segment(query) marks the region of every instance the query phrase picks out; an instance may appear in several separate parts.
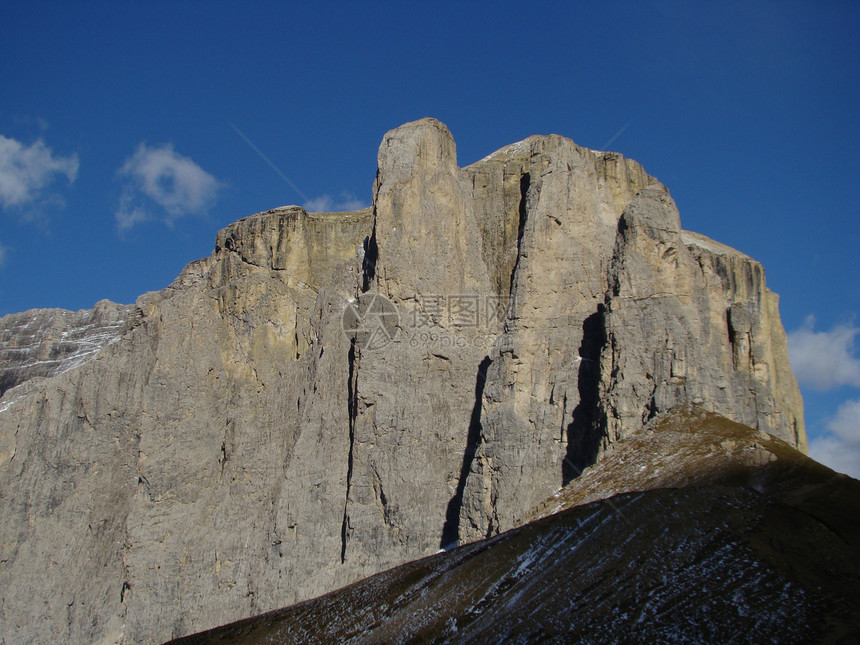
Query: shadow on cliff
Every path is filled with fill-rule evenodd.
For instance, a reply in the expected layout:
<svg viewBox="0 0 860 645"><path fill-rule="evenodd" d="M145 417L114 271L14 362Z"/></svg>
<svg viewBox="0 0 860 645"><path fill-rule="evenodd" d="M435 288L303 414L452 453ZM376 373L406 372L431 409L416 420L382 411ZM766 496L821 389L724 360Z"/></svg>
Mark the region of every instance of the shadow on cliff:
<svg viewBox="0 0 860 645"><path fill-rule="evenodd" d="M564 486L580 475L584 469L593 464L596 460L604 432L599 406L599 392L600 376L599 363L600 355L607 341L604 318L604 307L601 303L596 312L587 317L582 323L583 334L579 352L580 359L578 377L579 402L573 412L572 419L567 428L567 452L562 465L562 482Z"/></svg>
<svg viewBox="0 0 860 645"><path fill-rule="evenodd" d="M456 492L449 502L446 512L446 517L440 543L442 549L456 544L459 540L460 514L467 479L479 445L481 440L481 408L488 367L491 363L490 357L485 357L480 363L476 378L474 403L467 436L467 441Z"/></svg>
<svg viewBox="0 0 860 645"><path fill-rule="evenodd" d="M362 292L367 292L370 288L371 282L375 279L376 273L376 265L378 258L378 247L376 237L376 224L375 219L371 235L365 238L363 242L363 246L364 254L362 262L362 283L361 288Z"/></svg>

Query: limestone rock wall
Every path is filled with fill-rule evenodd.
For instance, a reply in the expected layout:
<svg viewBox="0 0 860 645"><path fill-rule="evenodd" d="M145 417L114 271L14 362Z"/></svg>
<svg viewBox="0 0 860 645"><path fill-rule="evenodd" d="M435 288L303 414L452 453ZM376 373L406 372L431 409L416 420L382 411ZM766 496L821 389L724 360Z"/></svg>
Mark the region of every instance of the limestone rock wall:
<svg viewBox="0 0 860 645"><path fill-rule="evenodd" d="M775 435L805 450L801 398L789 366L784 332L776 314L776 296L766 288L762 266L743 254L694 233L683 232L675 205L665 191L650 188L643 190L621 215L610 274L611 282L603 317L606 339L600 370L599 403L605 428L604 445L626 435L659 412L687 402L706 403L710 410Z"/></svg>
<svg viewBox="0 0 860 645"><path fill-rule="evenodd" d="M6 374L15 374L0 402L0 642L157 642L290 604L450 545L506 530L602 454L609 445L675 404L693 402L805 447L801 400L790 368L775 296L767 290L761 265L728 247L683 230L668 191L636 163L617 154L591 151L557 135L527 138L463 169L457 165L455 142L444 124L427 118L387 132L380 147L371 210L313 215L289 206L239 220L219 233L212 256L190 264L168 289L141 296L135 306L79 314L113 330L85 362L42 373L10 353L18 347L57 347L49 313L30 312L3 319L0 329ZM369 329L344 333L345 312Z"/></svg>
<svg viewBox="0 0 860 645"><path fill-rule="evenodd" d="M159 642L245 615L250 615L351 582L365 572L331 565L340 561L349 446L348 397L348 343L341 330L339 317L361 271L356 249L371 230L365 213L344 214L341 218L314 218L295 208L260 214L229 227L217 239L237 241L235 250L221 242L212 257L190 264L171 287L138 299L139 319L120 341L107 346L91 361L47 380L28 380L5 394L0 415L0 499L4 520L0 528L0 581L4 642ZM333 267L321 281L308 271L295 277L286 268L317 239L327 256L315 259ZM325 243L332 227L345 231L339 265L336 248Z"/></svg>

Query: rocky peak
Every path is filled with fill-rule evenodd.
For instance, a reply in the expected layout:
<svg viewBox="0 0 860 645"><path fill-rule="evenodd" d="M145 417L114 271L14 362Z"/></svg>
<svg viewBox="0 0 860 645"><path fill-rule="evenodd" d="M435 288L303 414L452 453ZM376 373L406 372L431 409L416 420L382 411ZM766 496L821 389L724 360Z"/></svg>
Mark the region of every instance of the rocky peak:
<svg viewBox="0 0 860 645"><path fill-rule="evenodd" d="M292 205L241 219L218 233L213 255L190 264L168 289L142 296L133 309L82 313L77 326L114 329L86 361L43 373L9 353L19 347L60 348L52 322L25 329L27 317L48 321L50 313L1 319L4 357L28 382L0 398L0 621L6 641L157 642L308 598L441 548L504 532L621 441L667 410L690 402L805 449L802 403L789 363L777 303L758 262L706 238L682 231L677 210L666 188L630 159L581 147L558 135L531 137L460 169L449 129L434 119L423 119L388 132L380 147L371 209L314 215Z"/></svg>
<svg viewBox="0 0 860 645"><path fill-rule="evenodd" d="M451 172L457 169L456 145L453 137L446 125L433 118L425 118L405 124L386 133L380 145L377 157L379 175L384 175L388 183L396 184L403 180L407 181L419 174L426 174L434 172Z"/></svg>

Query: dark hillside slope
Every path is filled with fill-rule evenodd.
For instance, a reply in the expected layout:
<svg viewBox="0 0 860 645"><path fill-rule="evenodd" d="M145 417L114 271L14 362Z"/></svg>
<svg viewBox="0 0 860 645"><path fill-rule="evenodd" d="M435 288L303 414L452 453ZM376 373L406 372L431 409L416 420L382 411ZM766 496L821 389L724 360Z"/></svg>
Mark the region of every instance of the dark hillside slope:
<svg viewBox="0 0 860 645"><path fill-rule="evenodd" d="M605 643L728 642L803 642L856 643L860 638L860 482L831 472L780 441L712 415L687 410L665 416L625 442L556 497L557 512L499 536L401 566L316 599L174 642L181 643L596 642ZM569 506L596 494L589 484L617 489L614 497ZM682 443L691 454L677 452Z"/></svg>

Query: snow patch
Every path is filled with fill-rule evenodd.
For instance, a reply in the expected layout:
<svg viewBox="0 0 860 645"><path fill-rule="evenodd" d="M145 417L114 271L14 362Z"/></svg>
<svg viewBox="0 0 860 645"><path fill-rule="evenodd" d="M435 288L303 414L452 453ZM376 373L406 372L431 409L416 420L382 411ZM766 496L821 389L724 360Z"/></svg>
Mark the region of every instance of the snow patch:
<svg viewBox="0 0 860 645"><path fill-rule="evenodd" d="M526 139L521 141L508 145L500 149L481 159L480 161L483 162L499 157L509 157L528 152L531 146L529 139Z"/></svg>

